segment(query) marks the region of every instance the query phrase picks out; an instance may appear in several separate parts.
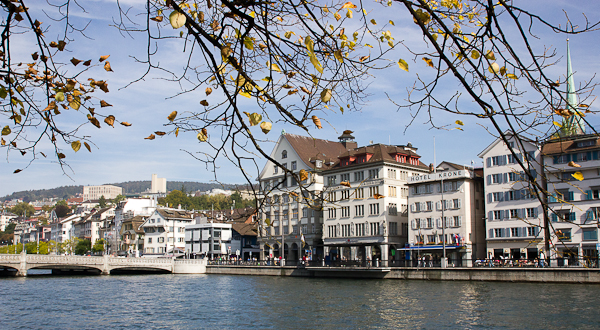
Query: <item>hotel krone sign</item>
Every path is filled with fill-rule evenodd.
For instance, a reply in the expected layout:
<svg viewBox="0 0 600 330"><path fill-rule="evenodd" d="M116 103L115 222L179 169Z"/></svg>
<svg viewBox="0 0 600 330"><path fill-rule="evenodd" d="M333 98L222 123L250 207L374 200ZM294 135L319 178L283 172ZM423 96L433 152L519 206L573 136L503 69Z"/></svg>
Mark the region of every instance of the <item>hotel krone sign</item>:
<svg viewBox="0 0 600 330"><path fill-rule="evenodd" d="M409 176L409 183L416 183L436 181L445 180L465 178L472 178L473 176L472 172L468 170L458 170L454 171L449 171L433 173L423 175Z"/></svg>

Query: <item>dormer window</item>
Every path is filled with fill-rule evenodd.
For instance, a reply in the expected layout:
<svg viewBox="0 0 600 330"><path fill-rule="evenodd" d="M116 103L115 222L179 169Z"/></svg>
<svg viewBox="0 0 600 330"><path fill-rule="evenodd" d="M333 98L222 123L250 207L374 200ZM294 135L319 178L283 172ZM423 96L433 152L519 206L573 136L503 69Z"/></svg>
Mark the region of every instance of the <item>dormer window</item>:
<svg viewBox="0 0 600 330"><path fill-rule="evenodd" d="M286 159L287 157L287 150L283 150L282 153L282 159Z"/></svg>
<svg viewBox="0 0 600 330"><path fill-rule="evenodd" d="M321 160L316 160L315 164L316 168L322 168L323 164L323 161Z"/></svg>
<svg viewBox="0 0 600 330"><path fill-rule="evenodd" d="M595 146L596 144L596 140L587 140L585 141L578 141L577 143L577 147L580 148L584 147Z"/></svg>

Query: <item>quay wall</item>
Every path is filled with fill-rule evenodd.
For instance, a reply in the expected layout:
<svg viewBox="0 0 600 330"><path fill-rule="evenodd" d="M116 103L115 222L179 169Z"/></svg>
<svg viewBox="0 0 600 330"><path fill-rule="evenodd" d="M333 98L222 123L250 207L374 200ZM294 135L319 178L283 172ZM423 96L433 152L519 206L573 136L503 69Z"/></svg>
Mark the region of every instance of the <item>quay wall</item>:
<svg viewBox="0 0 600 330"><path fill-rule="evenodd" d="M528 282L553 283L577 283L600 284L600 270L596 269L576 268L452 268L444 269L436 268L432 269L420 268L374 268L368 269L364 268L316 267L299 268L290 267L248 266L210 265L206 267L206 274L248 275L265 276L327 277L346 278L383 279L408 280L464 281Z"/></svg>

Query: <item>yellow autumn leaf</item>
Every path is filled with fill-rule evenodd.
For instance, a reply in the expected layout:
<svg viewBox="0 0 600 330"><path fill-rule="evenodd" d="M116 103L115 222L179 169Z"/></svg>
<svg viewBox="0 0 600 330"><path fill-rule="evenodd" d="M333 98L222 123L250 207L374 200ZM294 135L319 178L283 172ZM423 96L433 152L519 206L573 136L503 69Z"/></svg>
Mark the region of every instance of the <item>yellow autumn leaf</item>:
<svg viewBox="0 0 600 330"><path fill-rule="evenodd" d="M553 121L553 123L555 126L562 127L562 124L559 123L555 121Z"/></svg>
<svg viewBox="0 0 600 330"><path fill-rule="evenodd" d="M375 19L371 19L370 22L374 25L376 25L377 24Z"/></svg>
<svg viewBox="0 0 600 330"><path fill-rule="evenodd" d="M461 120L457 120L454 122L458 125L463 126L464 124Z"/></svg>
<svg viewBox="0 0 600 330"><path fill-rule="evenodd" d="M338 21L341 19L341 15L337 12L334 14L334 18Z"/></svg>
<svg viewBox="0 0 600 330"><path fill-rule="evenodd" d="M320 119L315 115L313 115L312 118L312 120L315 125L318 129L322 129L322 127Z"/></svg>
<svg viewBox="0 0 600 330"><path fill-rule="evenodd" d="M398 64L401 69L408 72L409 70L408 64L405 60L401 59L399 59Z"/></svg>
<svg viewBox="0 0 600 330"><path fill-rule="evenodd" d="M315 54L314 53L310 56L310 60L313 65L318 72L319 70L319 73L323 73L323 68L321 64L318 59L317 59Z"/></svg>
<svg viewBox="0 0 600 330"><path fill-rule="evenodd" d="M573 161L570 161L568 164L568 166L573 167L575 167L578 168L582 166L578 164Z"/></svg>
<svg viewBox="0 0 600 330"><path fill-rule="evenodd" d="M300 181L304 181L304 180L308 179L308 174L306 170L302 169L298 172Z"/></svg>
<svg viewBox="0 0 600 330"><path fill-rule="evenodd" d="M207 141L207 137L203 132L199 132L197 135L197 139L201 142L205 142Z"/></svg>
<svg viewBox="0 0 600 330"><path fill-rule="evenodd" d="M211 94L212 92L212 88L208 87L207 87L205 91L205 92L207 96Z"/></svg>
<svg viewBox="0 0 600 330"><path fill-rule="evenodd" d="M395 23L391 20L389 20L389 23L393 26L395 26Z"/></svg>
<svg viewBox="0 0 600 330"><path fill-rule="evenodd" d="M488 69L489 72L492 73L499 73L500 71L500 66L495 62L493 63L492 63Z"/></svg>
<svg viewBox="0 0 600 330"><path fill-rule="evenodd" d="M273 63L270 65L270 69L277 72L281 73L281 69L279 67L276 63Z"/></svg>
<svg viewBox="0 0 600 330"><path fill-rule="evenodd" d="M329 102L332 96L332 90L330 89L325 89L321 92L320 97L322 102L327 103Z"/></svg>
<svg viewBox="0 0 600 330"><path fill-rule="evenodd" d="M174 29L178 29L185 25L186 21L186 16L182 13L177 11L173 11L169 16L169 20L171 25Z"/></svg>
<svg viewBox="0 0 600 330"><path fill-rule="evenodd" d="M485 57L489 60L494 60L496 59L494 53L490 50L486 53Z"/></svg>
<svg viewBox="0 0 600 330"><path fill-rule="evenodd" d="M519 78L514 74L509 73L509 74L506 75L506 77L511 79L515 79L515 80Z"/></svg>
<svg viewBox="0 0 600 330"><path fill-rule="evenodd" d="M434 66L433 62L430 58L426 57L421 58L427 63L427 65L433 68L434 68Z"/></svg>
<svg viewBox="0 0 600 330"><path fill-rule="evenodd" d="M1 132L1 135L7 135L11 133L12 132L9 126L8 125L4 127Z"/></svg>
<svg viewBox="0 0 600 330"><path fill-rule="evenodd" d="M573 178L574 178L579 181L582 181L584 178L583 174L580 172L576 172L572 174L571 174Z"/></svg>
<svg viewBox="0 0 600 330"><path fill-rule="evenodd" d="M177 111L172 111L168 117L167 118L168 120L172 122L176 117L177 115Z"/></svg>
<svg viewBox="0 0 600 330"><path fill-rule="evenodd" d="M476 60L477 59L481 58L480 57L480 53L476 50L472 50L471 53L471 58Z"/></svg>
<svg viewBox="0 0 600 330"><path fill-rule="evenodd" d="M269 122L262 122L260 126L261 130L266 134L271 130L272 126L273 125Z"/></svg>
<svg viewBox="0 0 600 330"><path fill-rule="evenodd" d="M346 2L341 8L341 9L352 8L356 8L358 7L351 2Z"/></svg>
<svg viewBox="0 0 600 330"><path fill-rule="evenodd" d="M154 134L150 134L149 136L144 139L153 140L155 139L155 135Z"/></svg>
<svg viewBox="0 0 600 330"><path fill-rule="evenodd" d="M206 107L210 106L209 105L208 101L206 100L202 100L201 99L200 104Z"/></svg>
<svg viewBox="0 0 600 330"><path fill-rule="evenodd" d="M106 61L104 67L105 71L109 72L113 72L113 70L112 69L109 61Z"/></svg>
<svg viewBox="0 0 600 330"><path fill-rule="evenodd" d="M59 102L61 102L65 100L65 96L63 92L57 92L55 96L55 100Z"/></svg>
<svg viewBox="0 0 600 330"><path fill-rule="evenodd" d="M99 61L102 62L110 57L110 55L104 55L100 57Z"/></svg>
<svg viewBox="0 0 600 330"><path fill-rule="evenodd" d="M344 59L343 61L343 57L341 51L342 50L336 50L334 53L334 57L339 61L343 63Z"/></svg>
<svg viewBox="0 0 600 330"><path fill-rule="evenodd" d="M346 14L346 17L351 19L353 16L353 14L351 10L349 8Z"/></svg>
<svg viewBox="0 0 600 330"><path fill-rule="evenodd" d="M104 120L104 122L112 127L114 127L115 117L112 115L107 116Z"/></svg>
<svg viewBox="0 0 600 330"><path fill-rule="evenodd" d="M81 146L81 142L79 141L75 141L71 143L71 146L74 151L77 152L80 150Z"/></svg>
<svg viewBox="0 0 600 330"><path fill-rule="evenodd" d="M261 121L262 119L262 115L257 113L253 113L249 115L248 116L251 127L252 126L258 125Z"/></svg>

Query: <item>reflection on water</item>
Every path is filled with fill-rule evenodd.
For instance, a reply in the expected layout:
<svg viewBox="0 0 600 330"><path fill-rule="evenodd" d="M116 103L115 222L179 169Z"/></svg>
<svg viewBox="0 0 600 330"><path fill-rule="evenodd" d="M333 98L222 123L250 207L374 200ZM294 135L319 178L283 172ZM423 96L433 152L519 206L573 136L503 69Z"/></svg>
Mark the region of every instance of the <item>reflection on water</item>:
<svg viewBox="0 0 600 330"><path fill-rule="evenodd" d="M596 309L599 305L600 285L584 285L422 281L323 279L211 275L165 275L103 276L49 276L0 279L0 310L2 328L28 329L33 328L92 329L105 328L126 329L188 329L192 328L241 329L342 329L346 328L431 329L483 329L494 328L517 329L537 328L552 329L598 329L600 324Z"/></svg>

